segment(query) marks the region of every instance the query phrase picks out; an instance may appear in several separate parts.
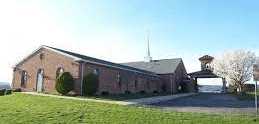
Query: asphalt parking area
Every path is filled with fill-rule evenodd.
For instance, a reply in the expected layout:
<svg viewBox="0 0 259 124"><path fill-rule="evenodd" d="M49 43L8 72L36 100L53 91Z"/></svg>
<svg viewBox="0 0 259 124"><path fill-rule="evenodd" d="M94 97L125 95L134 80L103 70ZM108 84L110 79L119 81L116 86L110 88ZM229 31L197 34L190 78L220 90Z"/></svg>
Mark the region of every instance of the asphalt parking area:
<svg viewBox="0 0 259 124"><path fill-rule="evenodd" d="M205 93L204 93L200 93L200 94L194 96L186 97L181 98L162 102L153 104L151 105L157 107L167 110L170 110L184 112L194 112L219 113L240 113L244 114L249 113L253 113L255 112L254 105L254 101L252 100L240 100L235 97L235 96L228 94Z"/></svg>

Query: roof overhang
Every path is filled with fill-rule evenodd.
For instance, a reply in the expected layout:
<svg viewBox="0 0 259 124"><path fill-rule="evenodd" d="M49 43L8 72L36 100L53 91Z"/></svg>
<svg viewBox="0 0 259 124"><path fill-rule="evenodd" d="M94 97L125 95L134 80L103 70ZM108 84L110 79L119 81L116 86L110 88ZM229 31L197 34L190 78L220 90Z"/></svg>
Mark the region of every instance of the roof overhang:
<svg viewBox="0 0 259 124"><path fill-rule="evenodd" d="M32 52L32 53L27 56L21 61L16 64L12 67L14 68L18 66L24 62L32 56L34 55L42 49L43 49L43 48L57 53L63 55L72 59L73 59L73 61L77 62L90 63L104 66L109 67L115 68L123 70L130 71L137 73L139 73L152 76L158 77L160 76L153 72L148 72L144 70L142 72L142 70L131 67L129 67L133 69L130 69L117 66L101 63L93 61L91 61L84 59L74 56L71 55L57 50L44 45L41 46L37 49Z"/></svg>
<svg viewBox="0 0 259 124"><path fill-rule="evenodd" d="M59 51L48 47L44 45L41 46L35 50L30 54L20 61L13 66L13 68L17 67L18 66L24 62L32 56L34 55L39 51L44 48L45 49L55 52L70 58L76 61L80 59L80 58L73 56L70 55Z"/></svg>
<svg viewBox="0 0 259 124"><path fill-rule="evenodd" d="M97 62L86 60L83 59L79 59L75 61L79 62L90 63L92 64L101 65L103 66L115 68L123 70L135 72L135 73L139 73L152 76L158 77L160 76L154 73L153 74L151 73L146 73L142 71L139 71L131 69L124 68L116 66L105 64Z"/></svg>

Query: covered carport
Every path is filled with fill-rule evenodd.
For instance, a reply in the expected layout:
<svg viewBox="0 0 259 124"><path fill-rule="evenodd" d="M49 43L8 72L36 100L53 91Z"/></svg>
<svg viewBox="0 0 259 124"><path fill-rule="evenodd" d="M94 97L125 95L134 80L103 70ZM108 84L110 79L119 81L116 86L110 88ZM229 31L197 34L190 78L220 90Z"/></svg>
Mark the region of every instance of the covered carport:
<svg viewBox="0 0 259 124"><path fill-rule="evenodd" d="M195 84L197 89L195 90L199 91L198 88L198 80L199 78L203 79L210 78L218 78L222 79L222 93L225 93L226 91L226 82L225 78L220 77L215 74L210 70L203 70L199 71L187 74L195 81Z"/></svg>
<svg viewBox="0 0 259 124"><path fill-rule="evenodd" d="M213 73L213 66L212 68L211 64L213 61L214 57L207 55L205 55L201 57L200 56L199 60L201 64L201 70L199 71L193 72L188 74L195 82L196 87L196 91L199 91L198 84L198 79L201 78L203 79L208 78L221 78L222 80L222 92L225 93L226 91L226 83L227 83L225 79L225 78L217 76L217 75Z"/></svg>

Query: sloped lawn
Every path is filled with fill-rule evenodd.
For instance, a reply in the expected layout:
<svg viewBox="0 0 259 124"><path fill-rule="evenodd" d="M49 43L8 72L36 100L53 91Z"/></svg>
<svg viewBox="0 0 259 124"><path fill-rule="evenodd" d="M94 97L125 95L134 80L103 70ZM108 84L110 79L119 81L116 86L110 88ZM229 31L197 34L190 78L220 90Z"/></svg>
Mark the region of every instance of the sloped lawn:
<svg viewBox="0 0 259 124"><path fill-rule="evenodd" d="M167 112L157 109L123 106L90 102L71 100L39 96L35 96L16 93L16 94L5 96L0 96L0 123L7 124L24 123L26 124L31 123L35 124L44 123L67 123L71 124L82 123L90 123L97 124L101 123L122 124L145 124L143 123L152 124L258 124L259 122L255 122L255 118L250 116L214 115L191 113Z"/></svg>

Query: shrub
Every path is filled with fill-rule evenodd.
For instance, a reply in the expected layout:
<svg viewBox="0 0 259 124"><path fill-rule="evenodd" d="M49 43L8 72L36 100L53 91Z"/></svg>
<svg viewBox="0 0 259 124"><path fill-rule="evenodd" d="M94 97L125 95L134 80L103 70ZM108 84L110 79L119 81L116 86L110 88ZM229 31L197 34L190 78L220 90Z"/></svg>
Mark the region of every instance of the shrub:
<svg viewBox="0 0 259 124"><path fill-rule="evenodd" d="M12 90L8 89L7 91L6 89L6 95L8 95L12 94Z"/></svg>
<svg viewBox="0 0 259 124"><path fill-rule="evenodd" d="M109 94L109 92L107 91L103 91L102 90L101 95L106 96L110 95Z"/></svg>
<svg viewBox="0 0 259 124"><path fill-rule="evenodd" d="M72 90L73 90L74 80L72 76L69 72L64 72L62 75L57 78L55 87L57 91L58 92L63 95L65 95Z"/></svg>
<svg viewBox="0 0 259 124"><path fill-rule="evenodd" d="M183 83L180 83L179 87L181 88L177 90L179 91L177 92L182 93L187 93L188 91L188 84L185 82L181 82Z"/></svg>
<svg viewBox="0 0 259 124"><path fill-rule="evenodd" d="M85 75L83 79L83 95L93 95L97 92L99 84L99 80L97 75L92 73L88 73L90 74Z"/></svg>
<svg viewBox="0 0 259 124"><path fill-rule="evenodd" d="M254 92L255 88L255 85L253 84L244 84L243 89L243 91L248 92Z"/></svg>
<svg viewBox="0 0 259 124"><path fill-rule="evenodd" d="M12 92L21 92L22 91L21 88L17 88L12 90L14 91Z"/></svg>
<svg viewBox="0 0 259 124"><path fill-rule="evenodd" d="M131 93L128 89L127 91L126 89L125 94L131 94Z"/></svg>
<svg viewBox="0 0 259 124"><path fill-rule="evenodd" d="M161 88L163 92L166 92L166 85L164 84L162 84Z"/></svg>
<svg viewBox="0 0 259 124"><path fill-rule="evenodd" d="M5 95L6 91L6 89L0 89L0 96L1 96Z"/></svg>
<svg viewBox="0 0 259 124"><path fill-rule="evenodd" d="M158 94L159 92L156 90L153 91L154 94Z"/></svg>
<svg viewBox="0 0 259 124"><path fill-rule="evenodd" d="M138 93L143 94L147 93L143 90L142 90Z"/></svg>

